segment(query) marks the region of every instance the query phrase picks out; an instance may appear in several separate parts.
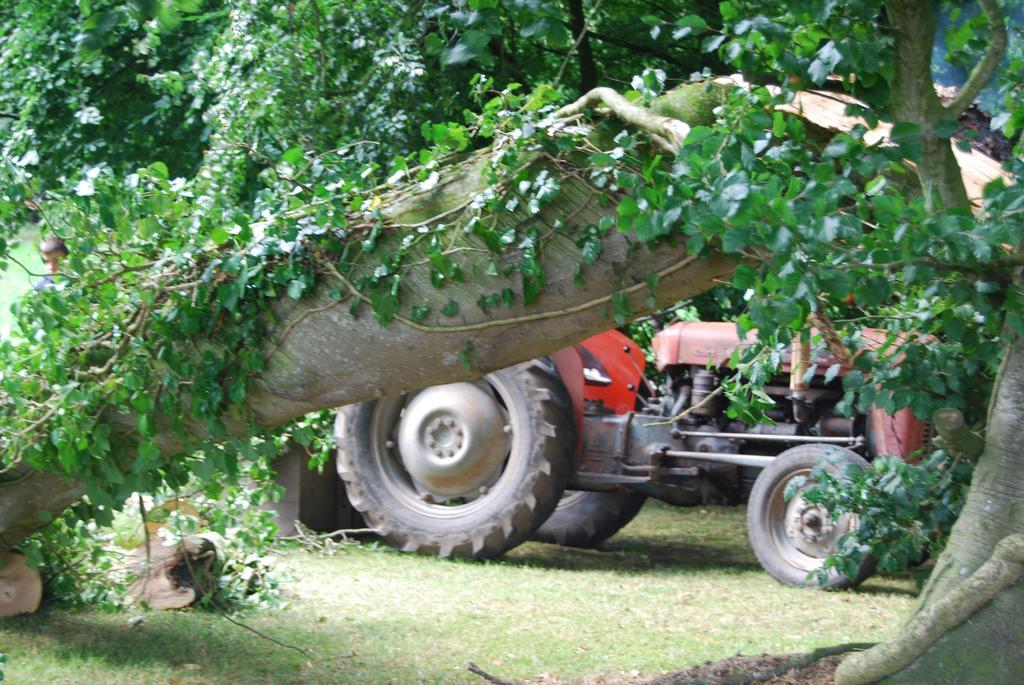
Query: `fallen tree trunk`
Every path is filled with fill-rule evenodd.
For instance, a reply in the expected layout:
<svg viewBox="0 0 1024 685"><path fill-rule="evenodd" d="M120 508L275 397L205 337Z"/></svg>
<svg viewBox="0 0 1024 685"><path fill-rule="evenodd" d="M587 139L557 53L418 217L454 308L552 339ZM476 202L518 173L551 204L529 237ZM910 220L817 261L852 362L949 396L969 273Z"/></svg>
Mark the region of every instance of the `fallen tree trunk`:
<svg viewBox="0 0 1024 685"><path fill-rule="evenodd" d="M543 290L532 304L524 305L523 288L518 276L500 273L481 284L453 283L437 289L431 284L429 264L412 265L403 275L402 290L432 312L420 321L400 314L385 329L374 319L367 305L351 312L352 299L367 299L339 272L327 264L319 285L298 301L282 296L272 311L273 321L264 351L267 365L245 398L248 407L261 424L272 427L309 412L406 392L420 387L478 377L511 364L548 354L613 326L613 295L624 299L635 316L695 295L732 276L735 260L713 252L701 259L677 245L664 243L650 250L613 229L602 236L600 258L582 267L577 235L614 213L617 204L574 166L562 167L539 155L529 165L558 175L561 191L536 214L512 210L494 216L497 228L521 227L525 222L545 230L536 256L545 276ZM486 176L489 154L486 150L445 168L441 181L431 188L405 187L384 195L380 214L389 232L382 240L399 241L403 234L448 218L490 185ZM0 552L6 551L83 495L82 484L45 472L19 467L17 479L0 484ZM659 127L669 118L694 124L710 122L721 99L721 89L693 83L664 95L656 105ZM462 269L469 274L483 266L474 256L487 251L472 233L460 233L449 250L460 255ZM132 443L135 420L130 414L112 414L108 419L124 442ZM482 294L500 293L507 288L516 294L511 305L484 309L477 303ZM160 449L169 455L181 450L181 442L167 434ZM225 419L232 431L244 431L244 423ZM459 311L458 316L444 316L444 309ZM515 261L520 256L512 251L504 259ZM658 288L649 288L654 275Z"/></svg>

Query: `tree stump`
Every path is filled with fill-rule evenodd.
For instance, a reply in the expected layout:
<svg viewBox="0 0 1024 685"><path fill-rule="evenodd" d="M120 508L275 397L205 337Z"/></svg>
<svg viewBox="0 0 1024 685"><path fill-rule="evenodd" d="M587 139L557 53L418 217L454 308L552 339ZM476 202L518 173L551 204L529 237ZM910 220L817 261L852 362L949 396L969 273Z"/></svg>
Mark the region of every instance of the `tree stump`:
<svg viewBox="0 0 1024 685"><path fill-rule="evenodd" d="M183 539L179 543L168 546L157 540L149 540L148 564L144 545L135 551L139 565L139 578L129 587L129 593L135 603L146 603L151 609L164 610L184 608L193 604L216 587L217 580L214 568L217 554L215 544L205 537L194 535Z"/></svg>
<svg viewBox="0 0 1024 685"><path fill-rule="evenodd" d="M27 566L25 555L13 552L0 555L0 617L7 617L22 614L34 613L38 608L42 595L42 583L38 571Z"/></svg>

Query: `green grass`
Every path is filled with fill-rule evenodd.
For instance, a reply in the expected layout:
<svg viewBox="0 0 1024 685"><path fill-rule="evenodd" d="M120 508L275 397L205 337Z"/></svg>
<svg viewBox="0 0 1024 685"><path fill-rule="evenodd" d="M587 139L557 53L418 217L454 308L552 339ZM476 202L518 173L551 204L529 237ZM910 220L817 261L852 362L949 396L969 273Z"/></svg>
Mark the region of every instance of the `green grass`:
<svg viewBox="0 0 1024 685"><path fill-rule="evenodd" d="M676 509L652 502L632 524L598 550L575 550L531 543L512 551L502 561L483 563L445 561L400 554L373 544L345 548L330 558L291 549L280 559L292 577L286 584L287 609L248 612L242 620L267 635L310 651L313 660L260 638L214 614L201 612L148 613L140 625L128 625L129 615L47 608L35 616L0 621L0 651L9 654L8 683L227 684L276 683L481 683L464 669L469 661L500 677L555 682L614 683L676 670L738 653L797 652L835 643L878 640L892 634L912 607L914 592L910 579L871 579L857 592L829 593L782 587L761 571L747 545L742 508Z"/></svg>
<svg viewBox="0 0 1024 685"><path fill-rule="evenodd" d="M39 280L40 276L29 275L24 269L13 261L5 260L7 268L0 272L0 338L8 337L13 316L10 311L11 305L25 293L31 290L35 282ZM10 250L11 256L27 268L39 273L43 272L43 266L40 262L37 247L38 235L35 229L26 228L19 232L18 241Z"/></svg>

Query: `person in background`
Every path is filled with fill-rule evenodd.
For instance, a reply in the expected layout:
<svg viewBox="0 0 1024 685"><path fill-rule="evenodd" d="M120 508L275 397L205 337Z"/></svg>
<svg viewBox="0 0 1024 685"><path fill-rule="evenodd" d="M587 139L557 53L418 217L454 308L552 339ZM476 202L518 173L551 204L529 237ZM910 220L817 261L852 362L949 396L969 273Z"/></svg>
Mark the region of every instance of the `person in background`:
<svg viewBox="0 0 1024 685"><path fill-rule="evenodd" d="M68 250L64 240L56 237L49 237L42 241L40 245L40 249L41 257L47 268L47 273L35 286L36 291L51 290L55 284L54 278L59 272L61 261L68 256Z"/></svg>

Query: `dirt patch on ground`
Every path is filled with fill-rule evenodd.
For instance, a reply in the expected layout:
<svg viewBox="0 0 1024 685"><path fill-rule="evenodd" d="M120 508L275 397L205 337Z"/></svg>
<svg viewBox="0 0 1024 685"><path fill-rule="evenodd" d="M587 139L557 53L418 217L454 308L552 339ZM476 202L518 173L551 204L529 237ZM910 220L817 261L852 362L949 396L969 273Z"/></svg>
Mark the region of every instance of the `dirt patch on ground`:
<svg viewBox="0 0 1024 685"><path fill-rule="evenodd" d="M686 670L666 674L653 679L637 675L629 677L609 676L569 682L589 685L833 685L835 669L844 656L851 651L867 648L866 644L858 644L824 648L808 654L763 654L758 656L738 655L696 666ZM508 681L486 674L483 679L497 685L569 685L565 682L547 677L522 682Z"/></svg>
<svg viewBox="0 0 1024 685"><path fill-rule="evenodd" d="M763 683L767 685L831 685L836 668L842 655L829 656L808 662L806 657L790 655L765 655L757 656L739 655L660 677L652 681L648 681L648 685L746 685L750 683Z"/></svg>

